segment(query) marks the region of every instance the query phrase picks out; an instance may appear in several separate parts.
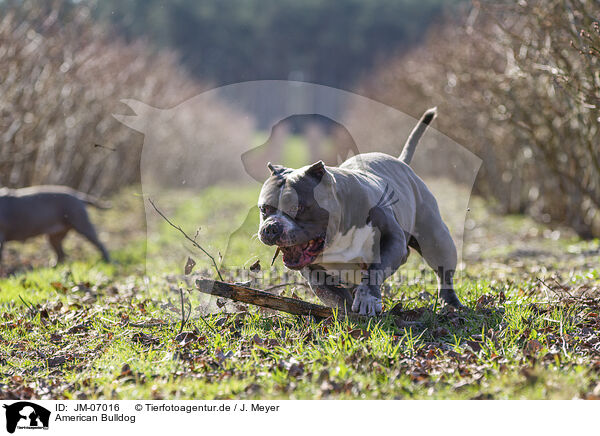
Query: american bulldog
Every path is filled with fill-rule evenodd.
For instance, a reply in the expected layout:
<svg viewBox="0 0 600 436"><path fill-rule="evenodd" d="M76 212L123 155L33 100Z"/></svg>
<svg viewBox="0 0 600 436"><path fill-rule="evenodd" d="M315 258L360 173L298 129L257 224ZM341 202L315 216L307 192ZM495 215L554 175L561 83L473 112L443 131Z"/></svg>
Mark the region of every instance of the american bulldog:
<svg viewBox="0 0 600 436"><path fill-rule="evenodd" d="M396 157L381 153L367 153L353 156L338 167L326 166L322 161L297 169L268 164L271 174L262 187L258 201L261 214L259 237L264 244L277 246L276 256L281 250L285 267L301 272L317 296L326 304L370 316L380 313L382 309L381 287L384 281L406 262L411 247L420 254L437 275L439 296L449 305L462 307L453 287L453 278L457 261L456 248L449 231L442 219L436 200L430 190L409 166L419 140L436 115L436 108L425 112L407 140L400 156Z"/></svg>

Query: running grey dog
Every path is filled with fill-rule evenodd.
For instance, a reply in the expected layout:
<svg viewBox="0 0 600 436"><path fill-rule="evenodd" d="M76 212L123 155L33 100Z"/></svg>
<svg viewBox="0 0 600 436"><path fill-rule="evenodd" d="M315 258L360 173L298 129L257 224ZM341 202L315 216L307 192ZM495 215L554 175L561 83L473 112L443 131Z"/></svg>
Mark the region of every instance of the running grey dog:
<svg viewBox="0 0 600 436"><path fill-rule="evenodd" d="M439 295L446 303L458 308L462 306L453 288L453 278L457 261L457 252L449 231L441 217L436 200L425 184L409 166L419 140L437 113L434 108L426 111L409 137L399 158L381 153L367 153L353 156L338 167L325 166L322 161L299 169L292 169L269 164L271 175L263 185L258 202L261 213L259 237L264 244L278 246L275 256L281 251L286 268L300 271L310 284L312 290L324 303L334 307L347 308L362 315L374 316L382 311L381 285L407 260L410 247L418 251L437 275Z"/></svg>
<svg viewBox="0 0 600 436"><path fill-rule="evenodd" d="M105 209L109 207L88 195L63 186L48 186L37 186L19 189L0 189L0 263L2 259L2 249L5 241L24 241L32 237L44 234L48 235L50 243L57 256L57 262L62 262L65 258L62 242L68 232L72 229L81 234L97 247L105 261L110 261L109 253L99 239L86 211L85 204L89 204L101 209Z"/></svg>

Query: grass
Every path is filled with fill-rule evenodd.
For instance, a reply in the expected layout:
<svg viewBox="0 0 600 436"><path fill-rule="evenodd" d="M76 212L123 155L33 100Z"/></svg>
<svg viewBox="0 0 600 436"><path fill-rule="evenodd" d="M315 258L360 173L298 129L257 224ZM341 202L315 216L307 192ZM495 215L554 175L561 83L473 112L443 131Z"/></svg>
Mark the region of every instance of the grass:
<svg viewBox="0 0 600 436"><path fill-rule="evenodd" d="M523 217L496 217L478 200L472 200L463 258L468 267L458 283L458 293L469 309L458 313L438 306L430 287L415 279L386 286L384 304L388 309L400 301L407 323L390 317L356 323L335 318L320 322L214 300L189 290L193 279L182 274L188 254L197 261L196 274L214 276L209 263L164 222L150 220L151 231L146 242L145 217L140 195L130 188L111 201L121 207L92 215L116 261L110 265L96 261L100 256L77 237L69 237L67 251L75 261L53 268L48 265L52 256L44 241L9 246L0 285L0 398L216 399L227 398L501 399L594 398L599 396L598 372L600 368L598 241L580 241L561 228L559 235ZM258 217L248 207L256 197L256 190L216 186L196 196L179 192L180 204L170 204L163 210L193 236L199 224L198 241L215 254L220 252L226 279L235 280L258 258L266 270L252 280L263 288L283 281L280 260L269 270L272 250L253 239ZM181 335L179 288L183 288L193 314ZM285 295L298 294L303 298L315 300L299 283L283 288ZM426 272L417 255L412 255L406 269ZM232 224L237 230L231 238Z"/></svg>

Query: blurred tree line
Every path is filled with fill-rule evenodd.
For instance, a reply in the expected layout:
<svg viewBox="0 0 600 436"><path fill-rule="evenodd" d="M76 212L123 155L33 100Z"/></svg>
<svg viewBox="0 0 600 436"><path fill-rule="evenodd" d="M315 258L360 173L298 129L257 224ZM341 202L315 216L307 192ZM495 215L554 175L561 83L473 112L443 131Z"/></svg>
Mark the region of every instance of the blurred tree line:
<svg viewBox="0 0 600 436"><path fill-rule="evenodd" d="M546 223L568 225L584 238L600 237L600 3L596 0L535 0L521 1L503 0L477 3L466 15L433 29L423 45L389 64L363 84L362 93L403 110L416 117L426 108L435 105L439 107L438 128L482 158L483 163L474 191L497 204L504 213L526 213ZM394 126L381 120L368 125L384 147L386 141L394 141ZM364 114L355 111L353 117L364 118ZM452 165L446 165L444 171L453 171Z"/></svg>
<svg viewBox="0 0 600 436"><path fill-rule="evenodd" d="M114 23L127 38L146 37L159 46L176 49L192 74L218 85L250 80L270 79L301 80L339 87L349 87L369 69L419 41L425 33L427 28L446 7L454 5L462 0L253 0L175 0L166 2L162 0L96 0L94 9L96 18Z"/></svg>
<svg viewBox="0 0 600 436"><path fill-rule="evenodd" d="M68 185L83 191L103 194L140 181L140 158L144 137L115 119L112 114L132 114L131 109L118 101L124 98L134 98L159 107L172 106L207 89L182 69L172 52L156 52L145 43L138 41L127 42L93 20L89 6L64 0L41 2L34 0L8 0L0 3L0 61L2 65L0 76L0 186L17 187L40 184L57 184ZM214 154L196 167L201 183L208 185L220 177L220 172L232 171L228 153L240 154L246 149L251 129L244 117L216 99L209 113L181 113L179 118L161 126L158 132L161 138L168 138L168 145L156 157L156 177L168 180L181 173L179 148L195 141L209 144L223 142L226 137L231 148ZM181 126L183 117L203 134L191 138ZM234 133L229 132L232 122L237 126Z"/></svg>

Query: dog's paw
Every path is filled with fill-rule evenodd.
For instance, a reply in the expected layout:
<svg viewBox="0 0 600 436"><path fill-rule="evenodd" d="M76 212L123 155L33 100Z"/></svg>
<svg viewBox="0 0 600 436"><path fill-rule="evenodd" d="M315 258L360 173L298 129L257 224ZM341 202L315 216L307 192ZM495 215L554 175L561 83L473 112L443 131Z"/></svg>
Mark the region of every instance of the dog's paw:
<svg viewBox="0 0 600 436"><path fill-rule="evenodd" d="M445 304L451 306L455 309L459 310L467 308L463 305L462 305L457 296L454 290L441 290L440 295Z"/></svg>
<svg viewBox="0 0 600 436"><path fill-rule="evenodd" d="M352 306L352 311L358 313L359 315L374 316L382 312L382 300L371 293L370 289L366 286L360 285L356 290Z"/></svg>

